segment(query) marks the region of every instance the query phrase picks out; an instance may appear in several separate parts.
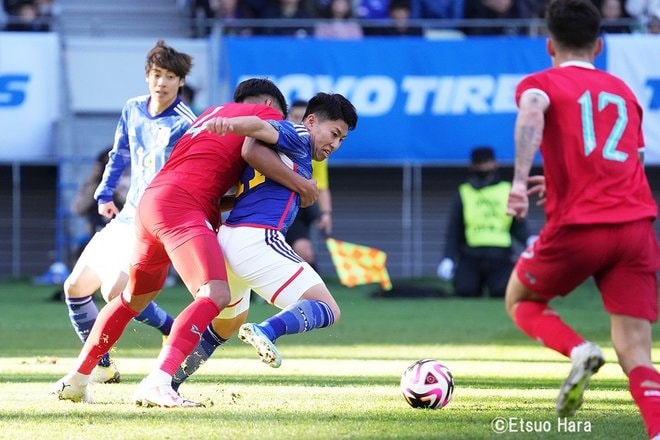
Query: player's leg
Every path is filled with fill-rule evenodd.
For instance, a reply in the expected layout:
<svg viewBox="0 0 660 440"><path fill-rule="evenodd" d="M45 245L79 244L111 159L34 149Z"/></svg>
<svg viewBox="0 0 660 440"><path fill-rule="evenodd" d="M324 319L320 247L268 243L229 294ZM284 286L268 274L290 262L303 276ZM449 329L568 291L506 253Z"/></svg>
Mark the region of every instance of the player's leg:
<svg viewBox="0 0 660 440"><path fill-rule="evenodd" d="M340 310L336 302L318 274L291 249L279 231L263 230L256 228L226 228L222 227L219 235L223 248L227 250L227 260L234 273L256 292L270 303L282 309L279 313L259 324L248 323L243 325L239 331L239 338L255 347L262 361L275 368L281 364L281 357L274 344L277 339L283 335L300 333L317 328L329 327L340 318Z"/></svg>
<svg viewBox="0 0 660 440"><path fill-rule="evenodd" d="M658 247L652 223L647 220L623 225L619 234L609 234L614 237L619 236L621 241L617 249L617 264L596 278L601 291L605 308L611 315L611 336L618 360L629 381L629 389L642 417L649 437L653 438L660 434L660 375L653 365L651 354L652 340L652 323L657 321L658 313L658 284L657 277Z"/></svg>
<svg viewBox="0 0 660 440"><path fill-rule="evenodd" d="M651 358L651 324L648 320L619 315L612 315L611 319L612 329L612 341L620 364L629 381L629 389L634 400L638 407L650 439L660 433L660 374L653 365Z"/></svg>
<svg viewBox="0 0 660 440"><path fill-rule="evenodd" d="M531 338L539 341L544 345L570 358L572 367L560 390L556 410L560 416L572 415L582 404L582 397L591 377L605 361L600 348L596 345L587 341L571 327L562 320L558 314L548 303L553 297L566 295L580 285L592 274L598 272L602 260L601 256L609 251L608 231L598 229L572 228L568 227L542 231L539 238L530 251L520 257L510 278L505 297L505 304L507 311L517 326Z"/></svg>
<svg viewBox="0 0 660 440"><path fill-rule="evenodd" d="M157 296L164 283L169 265L169 260L164 248L149 232L148 228L139 223L137 230L138 241L133 250L134 254L132 260L137 262L130 270L129 283L125 292L108 303L100 312L79 356L74 370L59 381L56 385L55 391L60 399L79 401L88 401L86 387L89 382L90 374L97 362L117 341L130 321L152 300Z"/></svg>
<svg viewBox="0 0 660 440"><path fill-rule="evenodd" d="M230 304L224 308L203 333L198 344L187 357L175 373L172 382L172 387L177 391L181 384L212 356L216 349L237 333L239 328L246 320L250 305L250 297L251 289L227 267L228 280L231 294Z"/></svg>
<svg viewBox="0 0 660 440"><path fill-rule="evenodd" d="M65 302L70 320L80 340L84 344L97 318L99 311L92 297L96 290L103 287L102 277L107 265L102 261L105 259L104 250L110 243L108 232L105 228L93 236L73 268L71 273L64 282ZM101 358L90 380L95 383L111 383L120 381L120 375L115 365L111 362L109 354L105 353ZM119 286L119 293L125 284L125 280L123 285Z"/></svg>
<svg viewBox="0 0 660 440"><path fill-rule="evenodd" d="M96 270L101 279L100 292L107 303L119 295L124 289L128 281L129 262L131 257L132 250L135 245L136 233L133 223L126 223L119 220L112 220L101 232L104 236L103 253L97 259ZM169 335L173 318L154 302L150 302L134 319L157 329L165 336Z"/></svg>
<svg viewBox="0 0 660 440"><path fill-rule="evenodd" d="M184 232L170 237L162 237L167 244L172 262L184 283L195 298L175 319L170 336L163 346L157 360L157 365L140 384L134 395L136 403L149 406L171 407L176 406L198 406L180 397L172 387L172 380L176 371L197 345L203 332L212 321L229 302L230 295L223 255L214 232L207 228L203 213L199 213L201 222L192 223L199 225L186 227Z"/></svg>
<svg viewBox="0 0 660 440"><path fill-rule="evenodd" d="M233 318L215 318L202 335L199 343L176 371L173 377L172 386L175 391L207 361L219 347L228 341L233 335L237 333L240 327L247 319L248 312L246 311Z"/></svg>

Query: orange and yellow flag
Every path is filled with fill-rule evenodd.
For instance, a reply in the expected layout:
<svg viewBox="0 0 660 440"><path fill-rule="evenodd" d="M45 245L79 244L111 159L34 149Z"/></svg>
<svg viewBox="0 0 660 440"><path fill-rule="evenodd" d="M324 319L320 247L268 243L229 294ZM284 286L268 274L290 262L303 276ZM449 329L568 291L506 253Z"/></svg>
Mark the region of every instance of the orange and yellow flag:
<svg viewBox="0 0 660 440"><path fill-rule="evenodd" d="M379 282L384 290L392 290L392 284L386 268L386 264L387 254L381 250L361 245L338 240L331 238L327 238L326 243L328 247L331 258L336 269L340 282L347 287L353 287L357 285Z"/></svg>

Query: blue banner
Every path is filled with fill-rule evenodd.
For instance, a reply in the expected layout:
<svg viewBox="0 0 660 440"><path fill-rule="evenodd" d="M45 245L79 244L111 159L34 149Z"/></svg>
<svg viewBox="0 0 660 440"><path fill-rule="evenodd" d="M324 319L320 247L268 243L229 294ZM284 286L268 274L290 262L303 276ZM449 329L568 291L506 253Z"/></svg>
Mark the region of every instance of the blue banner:
<svg viewBox="0 0 660 440"><path fill-rule="evenodd" d="M297 98L308 99L319 91L341 93L354 103L360 118L357 128L332 157L333 163L392 163L465 164L469 157L469 151L476 145L487 144L494 147L500 162L513 161L513 130L516 110L514 95L516 85L525 75L551 66L551 61L545 49L545 38L510 38L488 37L453 40L429 40L413 38L370 38L357 41L344 41L286 38L253 38L225 37L222 49L224 54L220 71L227 75L232 86L248 77L268 77L276 82L289 101ZM605 62L601 55L598 63L601 68Z"/></svg>

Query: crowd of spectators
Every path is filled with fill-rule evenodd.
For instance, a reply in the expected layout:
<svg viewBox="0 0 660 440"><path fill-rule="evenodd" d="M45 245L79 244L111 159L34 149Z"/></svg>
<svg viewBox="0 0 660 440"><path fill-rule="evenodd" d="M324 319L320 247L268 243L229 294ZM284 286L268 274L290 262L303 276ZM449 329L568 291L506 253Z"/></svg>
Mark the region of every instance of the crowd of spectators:
<svg viewBox="0 0 660 440"><path fill-rule="evenodd" d="M291 35L303 37L314 36L321 38L353 39L371 35L386 36L411 36L424 35L425 31L439 28L454 29L465 35L527 35L537 33L537 29L529 24L542 17L548 0L182 0L192 16L202 20L206 25L195 27L194 36L206 36L215 20L220 20L225 33L237 35ZM603 33L654 32L660 25L660 0L592 0L604 16ZM258 20L268 19L262 26Z"/></svg>
<svg viewBox="0 0 660 440"><path fill-rule="evenodd" d="M5 31L21 31L46 32L51 30L53 0L3 0L2 20L4 24L2 28Z"/></svg>
<svg viewBox="0 0 660 440"><path fill-rule="evenodd" d="M221 22L224 34L241 35L281 35L341 39L356 39L365 36L419 36L430 30L451 29L463 35L532 35L542 32L533 24L535 19L542 19L547 0L177 0L178 4L191 15L192 37L203 37L210 33L214 23ZM603 14L603 33L624 33L637 32L660 33L660 0L592 0ZM3 8L0 12L0 20L5 31L48 31L52 29L53 0L3 0Z"/></svg>

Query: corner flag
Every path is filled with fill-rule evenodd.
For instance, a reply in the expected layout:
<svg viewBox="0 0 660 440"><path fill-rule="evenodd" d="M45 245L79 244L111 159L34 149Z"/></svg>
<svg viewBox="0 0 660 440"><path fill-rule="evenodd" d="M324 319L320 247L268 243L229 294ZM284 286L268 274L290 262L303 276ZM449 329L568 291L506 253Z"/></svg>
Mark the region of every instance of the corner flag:
<svg viewBox="0 0 660 440"><path fill-rule="evenodd" d="M387 256L385 252L381 250L352 243L342 241L327 237L326 242L331 258L336 269L340 282L347 287L353 287L357 285L367 284L379 282L384 290L392 290L392 284L386 268L386 262Z"/></svg>

